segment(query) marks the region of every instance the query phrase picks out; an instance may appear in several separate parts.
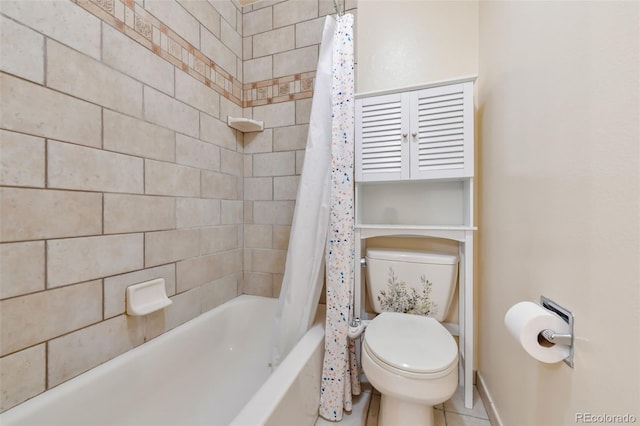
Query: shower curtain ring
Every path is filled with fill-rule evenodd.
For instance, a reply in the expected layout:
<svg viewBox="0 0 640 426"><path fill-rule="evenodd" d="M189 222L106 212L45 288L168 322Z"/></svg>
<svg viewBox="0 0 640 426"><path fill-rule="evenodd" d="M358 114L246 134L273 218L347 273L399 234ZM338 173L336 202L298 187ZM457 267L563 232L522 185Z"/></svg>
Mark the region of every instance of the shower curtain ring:
<svg viewBox="0 0 640 426"><path fill-rule="evenodd" d="M334 4L334 7L337 14L340 17L344 15L344 9L345 8L341 9L338 4L338 0L333 0ZM345 1L347 0L342 0Z"/></svg>

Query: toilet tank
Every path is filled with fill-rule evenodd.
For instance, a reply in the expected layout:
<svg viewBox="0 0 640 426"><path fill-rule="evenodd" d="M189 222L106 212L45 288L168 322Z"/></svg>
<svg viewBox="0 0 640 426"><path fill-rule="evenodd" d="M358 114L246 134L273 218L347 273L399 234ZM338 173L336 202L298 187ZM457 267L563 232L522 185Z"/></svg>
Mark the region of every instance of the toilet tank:
<svg viewBox="0 0 640 426"><path fill-rule="evenodd" d="M447 254L419 251L389 249L369 248L366 252L366 281L372 305L377 313L388 311L401 312L429 316L443 322L448 313L455 290L458 273L458 256Z"/></svg>

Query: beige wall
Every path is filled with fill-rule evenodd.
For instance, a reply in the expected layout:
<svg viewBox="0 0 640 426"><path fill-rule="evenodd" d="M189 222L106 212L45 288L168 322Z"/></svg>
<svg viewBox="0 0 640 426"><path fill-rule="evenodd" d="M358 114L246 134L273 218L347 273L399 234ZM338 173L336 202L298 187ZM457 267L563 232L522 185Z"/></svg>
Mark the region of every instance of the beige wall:
<svg viewBox="0 0 640 426"><path fill-rule="evenodd" d="M482 2L480 8L480 76L479 80L480 170L480 303L479 370L504 425L574 425L575 413L614 414L632 413L640 419L640 318L640 216L639 51L639 4L635 2ZM576 347L575 370L563 364L545 365L530 358L507 333L502 320L507 309L519 300L538 300L541 294L572 310L575 316Z"/></svg>
<svg viewBox="0 0 640 426"><path fill-rule="evenodd" d="M357 54L357 92L366 92L418 85L430 82L477 74L478 66L478 1L359 0L358 5Z"/></svg>
<svg viewBox="0 0 640 426"><path fill-rule="evenodd" d="M638 92L638 3L634 2L603 3L569 2L419 2L361 0L358 5L358 92L382 90L478 73L477 119L478 127L479 276L477 290L479 301L479 371L504 425L558 425L575 423L575 412L619 414L630 412L640 418L639 326L640 250ZM507 308L520 300L538 300L542 294L570 308L576 316L576 367L573 371L563 364L545 365L534 361L509 337L502 321Z"/></svg>

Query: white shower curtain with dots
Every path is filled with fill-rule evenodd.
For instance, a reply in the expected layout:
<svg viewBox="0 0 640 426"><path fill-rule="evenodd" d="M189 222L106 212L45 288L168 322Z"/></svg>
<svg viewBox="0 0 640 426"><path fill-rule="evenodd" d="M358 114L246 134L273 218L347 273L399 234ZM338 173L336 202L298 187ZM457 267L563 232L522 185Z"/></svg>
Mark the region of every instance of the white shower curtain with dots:
<svg viewBox="0 0 640 426"><path fill-rule="evenodd" d="M327 306L325 348L319 414L329 420L340 421L344 410L351 411L351 395L360 393L359 374L353 343L347 337L348 323L352 308L354 273L354 196L353 191L354 111L353 15L348 14L334 19L331 15L326 18L319 55L304 162L297 195L282 286L274 326L272 365L277 367L313 323L325 275L327 289L326 300Z"/></svg>
<svg viewBox="0 0 640 426"><path fill-rule="evenodd" d="M320 409L319 414L328 420L341 421L344 410L351 411L352 406L351 395L361 393L353 342L347 336L349 320L352 311L353 295L355 251L354 238L354 185L353 181L354 163L354 97L355 93L353 42L353 15L347 14L338 18L334 36L332 86L332 102L331 181L329 229L326 253L326 303L325 352L322 377Z"/></svg>
<svg viewBox="0 0 640 426"><path fill-rule="evenodd" d="M298 189L283 279L275 321L272 354L272 366L277 367L313 323L324 280L325 252L329 222L330 204L331 120L331 96L333 41L335 29L335 20L329 15L325 21L319 55L304 161Z"/></svg>

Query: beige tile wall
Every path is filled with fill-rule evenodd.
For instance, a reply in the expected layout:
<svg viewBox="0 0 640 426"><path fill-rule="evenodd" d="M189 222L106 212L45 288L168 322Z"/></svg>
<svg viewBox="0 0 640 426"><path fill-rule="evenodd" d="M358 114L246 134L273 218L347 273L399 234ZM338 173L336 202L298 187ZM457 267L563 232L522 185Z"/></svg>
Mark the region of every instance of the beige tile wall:
<svg viewBox="0 0 640 426"><path fill-rule="evenodd" d="M279 294L308 128L317 56L325 15L334 13L332 0L266 0L240 10L232 0L53 0L37 4L16 0L0 2L1 21L0 78L2 102L0 106L1 192L0 250L1 258L0 412L7 409L159 335L243 292L274 297ZM124 315L126 286L159 277L165 278L167 293L174 302L170 308L139 319ZM240 135L226 125L226 115L242 115L265 121L266 129L260 133ZM355 1L349 0L346 7L355 13Z"/></svg>
<svg viewBox="0 0 640 426"><path fill-rule="evenodd" d="M1 1L1 45L0 187L0 324L0 411L7 409L112 358L238 295L242 291L243 173L242 137L227 127L221 110L242 114L241 96L242 13L230 0L205 2L163 0L139 2L128 0L55 0L40 2ZM167 293L175 302L166 311L140 318L125 316L125 287L157 277L165 278ZM213 47L206 58L207 42Z"/></svg>

